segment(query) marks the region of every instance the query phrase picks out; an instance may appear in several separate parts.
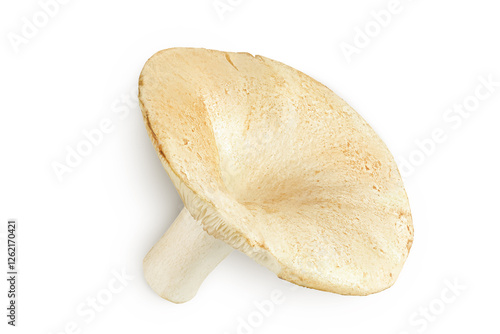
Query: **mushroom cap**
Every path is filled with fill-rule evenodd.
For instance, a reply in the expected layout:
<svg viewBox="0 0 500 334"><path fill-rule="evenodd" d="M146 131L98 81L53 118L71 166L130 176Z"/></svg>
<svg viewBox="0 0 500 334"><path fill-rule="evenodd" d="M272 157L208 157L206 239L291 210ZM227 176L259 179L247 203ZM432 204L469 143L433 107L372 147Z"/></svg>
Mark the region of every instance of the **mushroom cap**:
<svg viewBox="0 0 500 334"><path fill-rule="evenodd" d="M302 286L348 295L364 295L384 290L394 283L408 255L413 239L413 228L408 199L394 159L384 143L362 117L327 87L301 72L275 60L246 53L236 53L194 48L172 48L155 53L145 64L139 79L139 98L147 130L161 160L187 208L195 219L201 221L206 232L248 255L277 274L281 278Z"/></svg>

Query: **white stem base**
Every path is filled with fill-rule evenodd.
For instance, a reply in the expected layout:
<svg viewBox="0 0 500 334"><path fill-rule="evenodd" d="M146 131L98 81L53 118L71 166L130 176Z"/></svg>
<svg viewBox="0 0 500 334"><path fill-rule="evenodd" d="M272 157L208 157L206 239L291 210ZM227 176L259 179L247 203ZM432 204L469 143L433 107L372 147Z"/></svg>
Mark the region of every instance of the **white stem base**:
<svg viewBox="0 0 500 334"><path fill-rule="evenodd" d="M182 303L188 301L194 297L203 281L218 264L232 252L232 247L206 233L203 229L200 222L195 221L187 209L183 209L168 230L149 252L144 259L143 266L145 278L152 289L163 298L176 303Z"/></svg>

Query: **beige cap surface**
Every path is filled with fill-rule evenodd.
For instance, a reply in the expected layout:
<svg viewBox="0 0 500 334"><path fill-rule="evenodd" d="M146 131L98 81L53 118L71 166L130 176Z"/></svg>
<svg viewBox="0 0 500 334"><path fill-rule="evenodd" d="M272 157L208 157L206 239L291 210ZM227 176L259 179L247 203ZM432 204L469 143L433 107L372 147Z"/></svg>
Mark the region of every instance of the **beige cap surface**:
<svg viewBox="0 0 500 334"><path fill-rule="evenodd" d="M274 272L281 278L302 286L343 294L365 295L386 289L394 283L408 255L413 239L413 227L408 200L394 159L384 143L360 115L328 88L294 68L261 56L192 48L176 48L160 51L148 60L140 76L139 97L147 129L160 158L176 187L188 211L208 234L245 253Z"/></svg>

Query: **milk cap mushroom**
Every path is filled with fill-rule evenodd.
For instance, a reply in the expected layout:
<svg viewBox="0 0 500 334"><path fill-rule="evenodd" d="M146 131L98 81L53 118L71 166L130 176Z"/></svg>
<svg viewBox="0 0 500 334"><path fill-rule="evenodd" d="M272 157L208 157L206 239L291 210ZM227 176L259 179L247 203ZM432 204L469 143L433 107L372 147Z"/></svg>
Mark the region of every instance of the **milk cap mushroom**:
<svg viewBox="0 0 500 334"><path fill-rule="evenodd" d="M280 62L262 56L194 48L173 48L158 52L146 62L139 79L139 99L147 131L162 163L186 206L165 234L144 259L145 278L157 294L173 302L185 302L192 298L207 275L234 249L243 252L281 278L301 286L347 295L366 295L386 289L394 283L408 255L413 239L413 226L407 195L394 159L385 144L361 116L327 87L301 72Z"/></svg>

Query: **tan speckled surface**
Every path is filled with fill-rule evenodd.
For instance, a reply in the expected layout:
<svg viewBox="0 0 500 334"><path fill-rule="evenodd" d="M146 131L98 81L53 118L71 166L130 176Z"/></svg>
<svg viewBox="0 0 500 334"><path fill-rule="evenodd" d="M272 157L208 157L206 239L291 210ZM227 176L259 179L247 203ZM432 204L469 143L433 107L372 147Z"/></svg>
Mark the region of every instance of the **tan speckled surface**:
<svg viewBox="0 0 500 334"><path fill-rule="evenodd" d="M187 208L196 219L201 220L207 232L249 255L284 279L303 286L343 294L365 295L383 290L394 283L406 259L413 240L413 228L409 204L399 172L392 156L383 142L361 116L329 89L301 72L274 60L245 53L229 53L205 49L175 48L158 52L145 64L139 83L139 97L147 128L164 166L176 185Z"/></svg>

